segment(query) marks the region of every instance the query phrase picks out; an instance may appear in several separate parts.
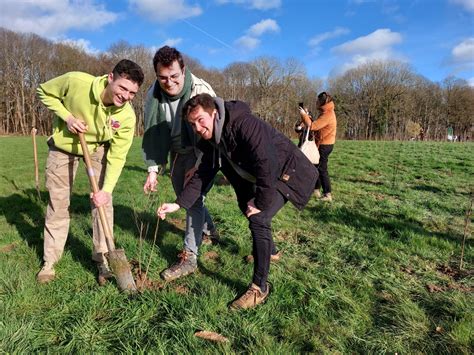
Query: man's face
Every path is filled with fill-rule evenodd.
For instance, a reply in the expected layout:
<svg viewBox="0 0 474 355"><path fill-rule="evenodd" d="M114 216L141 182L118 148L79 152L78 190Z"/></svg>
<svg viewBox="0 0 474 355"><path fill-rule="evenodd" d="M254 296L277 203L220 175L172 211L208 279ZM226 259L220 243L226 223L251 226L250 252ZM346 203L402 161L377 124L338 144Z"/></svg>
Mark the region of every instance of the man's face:
<svg viewBox="0 0 474 355"><path fill-rule="evenodd" d="M211 114L204 110L201 106L197 106L194 110L189 113L187 117L189 123L192 127L195 133L199 135L203 139L207 140L211 139L213 135L214 119L218 110L214 109Z"/></svg>
<svg viewBox="0 0 474 355"><path fill-rule="evenodd" d="M170 66L166 67L158 63L156 74L161 88L167 95L172 96L178 95L182 90L184 86L185 77L184 72L184 67L182 70L178 61L174 60Z"/></svg>
<svg viewBox="0 0 474 355"><path fill-rule="evenodd" d="M139 89L138 83L132 81L118 75L114 76L114 73L109 73L108 80L108 84L104 92L102 99L103 103L107 106L114 105L118 107L123 106L127 102L132 100L135 96Z"/></svg>

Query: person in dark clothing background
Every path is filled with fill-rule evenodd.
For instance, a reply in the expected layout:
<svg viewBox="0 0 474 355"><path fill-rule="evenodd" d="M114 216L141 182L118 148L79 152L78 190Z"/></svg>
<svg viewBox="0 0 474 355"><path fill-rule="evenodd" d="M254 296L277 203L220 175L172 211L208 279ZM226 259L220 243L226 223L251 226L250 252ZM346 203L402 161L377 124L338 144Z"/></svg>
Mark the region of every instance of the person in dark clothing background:
<svg viewBox="0 0 474 355"><path fill-rule="evenodd" d="M318 175L317 170L304 155L288 138L265 122L252 114L247 104L240 101L225 101L219 97L214 98L207 94L201 94L192 98L185 104L182 115L202 139L198 144L203 153L202 162L174 203L165 203L156 210L160 218L164 219L167 213L175 212L180 208L190 208L219 170L221 170L235 190L239 207L248 220L253 240L254 271L251 285L247 291L231 303L230 308L235 309L252 308L264 302L269 294L270 286L267 280L269 272L271 251L274 247L271 229L271 220L288 200L298 209L304 208L312 194Z"/></svg>

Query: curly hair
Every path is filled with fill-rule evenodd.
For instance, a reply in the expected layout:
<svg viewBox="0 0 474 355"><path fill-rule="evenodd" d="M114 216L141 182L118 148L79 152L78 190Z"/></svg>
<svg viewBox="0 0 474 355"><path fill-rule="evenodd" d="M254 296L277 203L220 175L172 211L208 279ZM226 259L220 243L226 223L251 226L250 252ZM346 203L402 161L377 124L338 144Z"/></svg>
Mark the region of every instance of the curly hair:
<svg viewBox="0 0 474 355"><path fill-rule="evenodd" d="M184 63L182 55L176 48L171 47L167 46L162 46L155 54L153 60L153 66L156 73L158 64L163 65L161 66L167 67L171 66L173 62L177 60L182 70L184 67Z"/></svg>

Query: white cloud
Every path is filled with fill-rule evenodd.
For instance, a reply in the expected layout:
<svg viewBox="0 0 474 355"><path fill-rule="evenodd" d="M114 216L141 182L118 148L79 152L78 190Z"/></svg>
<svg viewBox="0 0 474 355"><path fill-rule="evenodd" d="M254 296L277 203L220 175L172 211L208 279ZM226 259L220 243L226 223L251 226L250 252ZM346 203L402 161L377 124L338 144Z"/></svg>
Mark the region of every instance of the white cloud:
<svg viewBox="0 0 474 355"><path fill-rule="evenodd" d="M402 38L400 34L396 32L393 32L389 29L378 29L370 34L345 43L341 45L334 47L333 50L335 53L351 55L351 54L356 55L364 54L373 55L373 53L390 51L392 46L402 42Z"/></svg>
<svg viewBox="0 0 474 355"><path fill-rule="evenodd" d="M252 9L263 10L275 9L280 7L282 2L281 0L217 0L215 1L219 4L226 4L228 3L241 4Z"/></svg>
<svg viewBox="0 0 474 355"><path fill-rule="evenodd" d="M162 45L162 46L159 47L166 46L175 47L182 42L182 38L170 38L166 40L165 40Z"/></svg>
<svg viewBox="0 0 474 355"><path fill-rule="evenodd" d="M53 0L34 1L2 0L2 10L0 14L0 26L4 27L13 31L26 33L30 32L47 37L52 38L64 36L70 29L95 30L115 21L117 18L117 14L106 10L103 5L95 4L91 0L75 1Z"/></svg>
<svg viewBox="0 0 474 355"><path fill-rule="evenodd" d="M61 39L63 40L59 40L56 42L71 46L72 47L84 50L87 53L92 55L96 55L100 53L100 50L97 49L93 47L92 46L90 41L85 39L79 39L75 40L71 39Z"/></svg>
<svg viewBox="0 0 474 355"><path fill-rule="evenodd" d="M460 5L466 9L466 10L474 12L474 0L450 0L450 2L456 4Z"/></svg>
<svg viewBox="0 0 474 355"><path fill-rule="evenodd" d="M235 44L242 49L251 50L255 49L260 43L260 39L253 37L247 36L243 36L241 37L235 41Z"/></svg>
<svg viewBox="0 0 474 355"><path fill-rule="evenodd" d="M253 25L249 28L247 32L249 36L258 37L265 33L266 32L279 32L280 29L278 25L275 20L269 19L265 19Z"/></svg>
<svg viewBox="0 0 474 355"><path fill-rule="evenodd" d="M326 32L315 36L309 40L308 44L313 47L313 46L317 46L322 42L328 39L335 38L348 33L350 32L347 28L337 27L332 31Z"/></svg>
<svg viewBox="0 0 474 355"><path fill-rule="evenodd" d="M405 60L400 56L395 53L392 48L393 46L402 42L402 38L400 34L389 29L378 29L370 34L342 44L333 48L332 47L332 52L341 57L344 63L337 71L342 72L368 62L376 60L387 60L394 59Z"/></svg>
<svg viewBox="0 0 474 355"><path fill-rule="evenodd" d="M473 63L474 65L474 37L472 37L460 43L453 48L451 53L453 62L456 63L462 64L463 63Z"/></svg>
<svg viewBox="0 0 474 355"><path fill-rule="evenodd" d="M472 78L467 79L469 86L474 87L474 77L470 77Z"/></svg>
<svg viewBox="0 0 474 355"><path fill-rule="evenodd" d="M271 19L265 19L253 25L245 31L247 33L239 38L234 42L236 46L246 50L252 50L259 46L261 42L259 37L268 32L279 32L280 28L275 20Z"/></svg>
<svg viewBox="0 0 474 355"><path fill-rule="evenodd" d="M154 21L162 23L198 16L202 14L202 9L198 6L187 5L185 0L129 0L130 6L140 14Z"/></svg>

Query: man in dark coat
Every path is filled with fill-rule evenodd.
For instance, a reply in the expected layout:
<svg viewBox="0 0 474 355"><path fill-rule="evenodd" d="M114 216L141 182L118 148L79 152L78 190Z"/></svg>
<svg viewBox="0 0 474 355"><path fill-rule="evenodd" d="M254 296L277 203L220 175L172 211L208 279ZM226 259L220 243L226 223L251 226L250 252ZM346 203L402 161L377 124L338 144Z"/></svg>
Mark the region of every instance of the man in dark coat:
<svg viewBox="0 0 474 355"><path fill-rule="evenodd" d="M190 99L183 108L183 115L201 139L197 147L203 151L202 161L198 168L174 203L165 203L156 211L163 220L166 214L177 211L181 207L189 209L216 175L221 170L235 190L239 207L248 219L253 241L254 272L252 282L248 290L231 304L231 308L236 309L251 308L265 301L270 291L270 286L267 281L269 270L271 252L274 248L271 230L271 220L289 199L298 210L303 208L311 196L318 174L316 169L304 155L288 138L265 122L253 115L246 103L238 101L225 102L220 98L203 93Z"/></svg>

